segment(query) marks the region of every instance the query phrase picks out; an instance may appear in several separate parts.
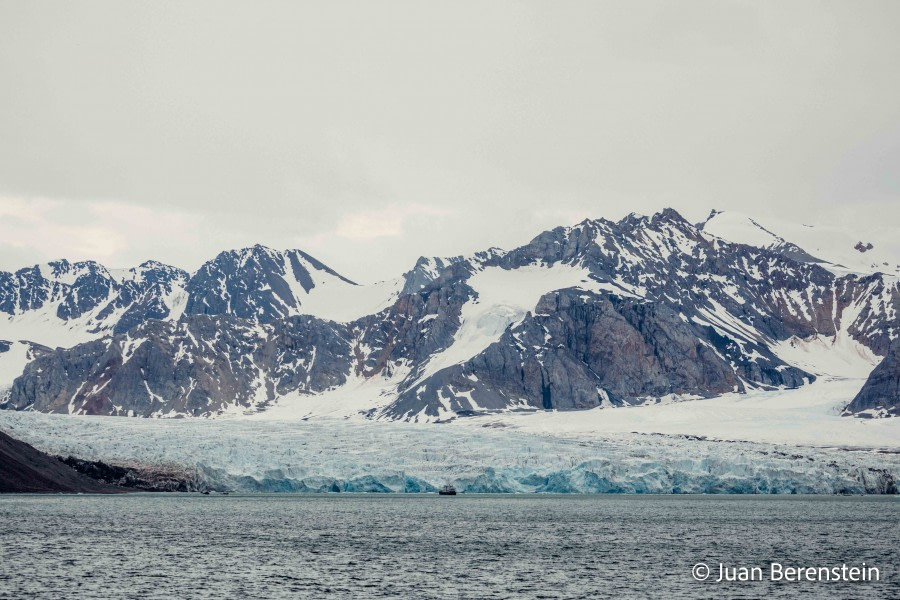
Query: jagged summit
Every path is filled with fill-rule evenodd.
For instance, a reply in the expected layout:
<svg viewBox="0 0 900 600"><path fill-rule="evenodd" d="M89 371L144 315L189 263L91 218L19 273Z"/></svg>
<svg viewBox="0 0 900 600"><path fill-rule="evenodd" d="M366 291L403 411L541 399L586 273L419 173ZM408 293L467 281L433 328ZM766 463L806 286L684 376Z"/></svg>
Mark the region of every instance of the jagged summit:
<svg viewBox="0 0 900 600"><path fill-rule="evenodd" d="M310 265L313 269L327 273L348 283L356 285L354 282L341 275L320 261L300 249L277 250L258 243L253 246L230 250L222 251L215 257L201 266L198 272L211 265L225 263L230 261L238 264L239 268L244 268L248 265L256 265L277 263L283 265L290 261L291 266L300 266L302 262Z"/></svg>
<svg viewBox="0 0 900 600"><path fill-rule="evenodd" d="M262 322L267 322L297 314L309 313L305 306L309 298L323 288L353 286L357 285L309 255L299 250L278 251L258 244L253 247L221 252L213 259L203 264L186 285L187 299L186 314L227 314Z"/></svg>
<svg viewBox="0 0 900 600"><path fill-rule="evenodd" d="M652 221L666 221L678 223L682 223L686 225L690 225L690 223L676 210L672 208L666 208L650 217Z"/></svg>

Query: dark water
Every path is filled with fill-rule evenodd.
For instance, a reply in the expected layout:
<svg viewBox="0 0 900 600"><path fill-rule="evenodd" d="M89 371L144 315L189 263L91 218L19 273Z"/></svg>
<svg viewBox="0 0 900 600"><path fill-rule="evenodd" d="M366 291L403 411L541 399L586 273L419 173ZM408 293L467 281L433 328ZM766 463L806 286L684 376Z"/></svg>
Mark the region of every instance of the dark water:
<svg viewBox="0 0 900 600"><path fill-rule="evenodd" d="M665 496L423 496L381 495L257 496L133 495L125 496L0 496L0 597L5 598L599 598L900 598L900 502L889 498ZM820 582L774 583L770 581L734 583L696 582L690 568L700 561L711 564L716 579L719 561L731 566L764 567L767 579L772 560L801 567L867 563L880 569L880 582L850 583Z"/></svg>

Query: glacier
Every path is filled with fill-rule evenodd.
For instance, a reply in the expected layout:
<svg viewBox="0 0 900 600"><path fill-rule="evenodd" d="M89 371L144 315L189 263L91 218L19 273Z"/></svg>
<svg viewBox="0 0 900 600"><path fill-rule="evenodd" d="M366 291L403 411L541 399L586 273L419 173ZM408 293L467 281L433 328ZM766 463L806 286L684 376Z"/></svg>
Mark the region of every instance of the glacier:
<svg viewBox="0 0 900 600"><path fill-rule="evenodd" d="M518 414L510 424L496 418L459 419L450 423L415 424L325 417L302 420L280 420L249 418L156 420L119 417L74 416L0 410L0 428L46 452L129 466L176 468L212 489L239 492L431 492L448 481L463 493L625 493L896 494L900 476L900 453L891 449L819 447L707 438L696 435L646 432L558 433L515 427L515 421L529 418ZM645 407L605 412L645 411ZM548 416L536 413L537 423Z"/></svg>

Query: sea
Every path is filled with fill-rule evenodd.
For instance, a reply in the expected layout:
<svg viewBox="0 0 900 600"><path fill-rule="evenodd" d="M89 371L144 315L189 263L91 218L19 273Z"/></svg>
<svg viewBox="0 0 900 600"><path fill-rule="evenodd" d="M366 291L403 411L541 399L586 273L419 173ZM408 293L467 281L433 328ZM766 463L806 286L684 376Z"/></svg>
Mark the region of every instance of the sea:
<svg viewBox="0 0 900 600"><path fill-rule="evenodd" d="M280 494L264 495L128 494L120 495L0 495L0 598L136 598L185 599L275 598L548 599L577 598L900 598L900 501L894 497L555 495ZM846 581L852 568L867 569L868 580ZM724 565L725 573L750 579L717 581ZM789 568L798 569L800 581L784 580Z"/></svg>

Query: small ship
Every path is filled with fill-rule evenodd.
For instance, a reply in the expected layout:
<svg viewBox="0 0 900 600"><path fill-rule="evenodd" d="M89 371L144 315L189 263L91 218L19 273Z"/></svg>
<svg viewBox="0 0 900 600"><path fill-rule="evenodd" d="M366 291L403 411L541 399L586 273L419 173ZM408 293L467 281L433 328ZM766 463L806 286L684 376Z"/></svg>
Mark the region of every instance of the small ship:
<svg viewBox="0 0 900 600"><path fill-rule="evenodd" d="M448 483L442 487L439 491L439 495L457 495L457 491L452 485Z"/></svg>

